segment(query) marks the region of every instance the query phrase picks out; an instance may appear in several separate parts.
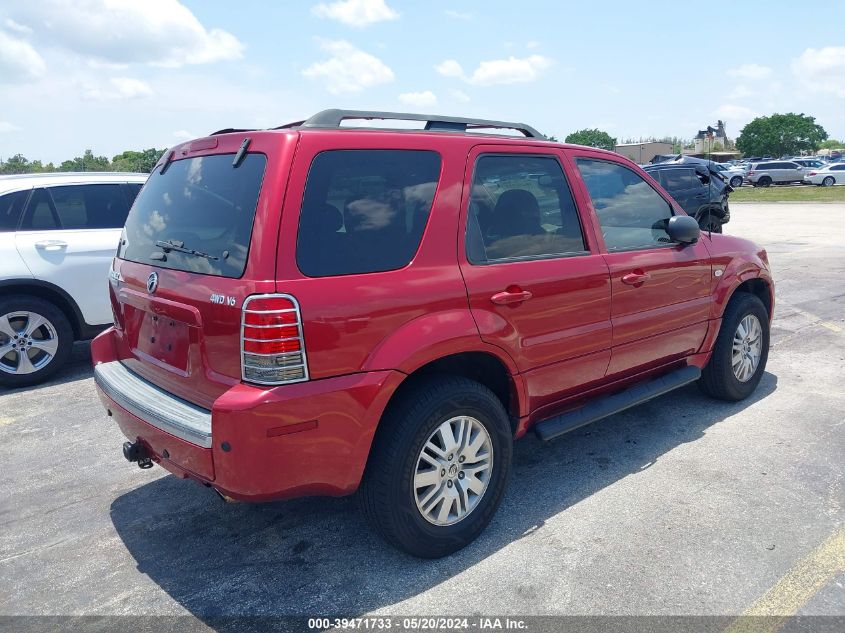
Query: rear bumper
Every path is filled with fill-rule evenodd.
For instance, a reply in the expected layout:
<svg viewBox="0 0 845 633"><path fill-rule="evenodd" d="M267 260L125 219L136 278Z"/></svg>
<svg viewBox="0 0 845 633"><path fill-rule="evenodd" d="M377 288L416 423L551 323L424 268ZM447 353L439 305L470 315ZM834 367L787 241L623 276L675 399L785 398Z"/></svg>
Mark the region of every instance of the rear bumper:
<svg viewBox="0 0 845 633"><path fill-rule="evenodd" d="M175 474L213 486L229 497L253 502L309 495L342 495L352 493L359 485L375 430L388 399L404 377L400 372L388 371L362 373L271 388L237 384L219 397L208 411L180 399L129 371L118 360L112 340L113 330L109 329L94 340L92 351L98 395L127 438L142 443L154 461Z"/></svg>

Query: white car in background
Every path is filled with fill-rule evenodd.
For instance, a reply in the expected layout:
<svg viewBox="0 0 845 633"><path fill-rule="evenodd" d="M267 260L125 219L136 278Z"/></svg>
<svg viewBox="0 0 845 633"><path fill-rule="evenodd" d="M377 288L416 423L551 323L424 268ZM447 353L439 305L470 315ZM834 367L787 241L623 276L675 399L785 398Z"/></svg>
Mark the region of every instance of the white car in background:
<svg viewBox="0 0 845 633"><path fill-rule="evenodd" d="M128 212L148 175L125 173L48 173L0 177L0 387L16 387L34 384L49 378L68 359L74 340L90 339L113 321L108 291L108 274Z"/></svg>
<svg viewBox="0 0 845 633"><path fill-rule="evenodd" d="M821 186L832 186L836 184L845 184L845 163L831 163L822 168L808 170L804 177L804 183L813 184Z"/></svg>
<svg viewBox="0 0 845 633"><path fill-rule="evenodd" d="M728 181L731 186L736 189L742 186L746 172L744 168L726 163L714 163L714 165L724 179Z"/></svg>

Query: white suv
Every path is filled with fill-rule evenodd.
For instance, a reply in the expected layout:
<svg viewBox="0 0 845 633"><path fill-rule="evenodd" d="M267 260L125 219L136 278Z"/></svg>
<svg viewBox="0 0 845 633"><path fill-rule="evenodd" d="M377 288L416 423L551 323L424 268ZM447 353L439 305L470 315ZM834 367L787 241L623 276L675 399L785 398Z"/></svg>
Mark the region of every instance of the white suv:
<svg viewBox="0 0 845 633"><path fill-rule="evenodd" d="M89 339L113 321L106 281L128 211L146 179L146 174L112 173L51 173L0 177L0 387L14 387L35 384L48 378L67 360L74 340Z"/></svg>

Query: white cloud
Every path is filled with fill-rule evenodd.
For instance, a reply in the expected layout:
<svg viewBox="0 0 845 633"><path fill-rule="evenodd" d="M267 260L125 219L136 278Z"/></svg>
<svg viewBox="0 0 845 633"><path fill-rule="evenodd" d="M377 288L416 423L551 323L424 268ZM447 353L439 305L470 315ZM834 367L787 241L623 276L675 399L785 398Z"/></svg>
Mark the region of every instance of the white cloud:
<svg viewBox="0 0 845 633"><path fill-rule="evenodd" d="M244 46L233 34L218 28L207 29L189 9L176 0L80 0L70 3L59 0L39 0L38 2L22 3L14 9L15 14L32 24L39 24L34 35L46 44L65 48L77 54L113 64L142 63L168 67L178 67L189 64L202 64L225 60L240 59L243 55Z"/></svg>
<svg viewBox="0 0 845 633"><path fill-rule="evenodd" d="M759 116L759 113L749 108L733 104L725 104L716 109L712 114L717 118L732 124L732 129L739 130L746 123Z"/></svg>
<svg viewBox="0 0 845 633"><path fill-rule="evenodd" d="M754 63L750 63L748 64L744 64L738 67L729 69L726 73L730 76L736 78L752 80L759 80L767 78L774 72L771 68Z"/></svg>
<svg viewBox="0 0 845 633"><path fill-rule="evenodd" d="M535 80L540 76L541 72L551 66L552 60L544 56L535 54L524 58L517 58L512 56L506 59L482 61L469 77L465 74L461 65L455 60L449 59L436 66L435 70L440 74L447 77L460 78L470 84L483 86L531 82Z"/></svg>
<svg viewBox="0 0 845 633"><path fill-rule="evenodd" d="M531 40L526 43L526 48L530 49L534 49L539 48L540 44L541 43L535 40Z"/></svg>
<svg viewBox="0 0 845 633"><path fill-rule="evenodd" d="M302 71L303 76L312 79L321 80L331 94L356 93L366 88L391 82L395 79L393 71L378 58L359 49L347 42L342 41L326 41L321 44L321 48L332 55L328 60L315 63Z"/></svg>
<svg viewBox="0 0 845 633"><path fill-rule="evenodd" d="M744 85L738 85L728 94L727 99L732 101L746 98L751 96L755 93L746 86Z"/></svg>
<svg viewBox="0 0 845 633"><path fill-rule="evenodd" d="M399 101L406 105L418 108L430 108L436 106L438 101L436 95L430 90L424 91L403 93L399 95Z"/></svg>
<svg viewBox="0 0 845 633"><path fill-rule="evenodd" d="M98 101L123 100L141 98L152 96L154 92L150 86L145 82L137 79L126 77L118 77L109 79L109 87L105 89L98 87L90 87L84 91L85 98Z"/></svg>
<svg viewBox="0 0 845 633"><path fill-rule="evenodd" d="M181 141L188 140L195 138L196 136L185 130L178 130L173 133L173 137Z"/></svg>
<svg viewBox="0 0 845 633"><path fill-rule="evenodd" d="M32 29L15 21L10 18L6 18L3 22L3 26L8 30L23 35L29 35L32 33Z"/></svg>
<svg viewBox="0 0 845 633"><path fill-rule="evenodd" d="M37 79L46 72L46 63L39 53L27 42L4 32L0 30L0 83L9 83L17 81L29 81Z"/></svg>
<svg viewBox="0 0 845 633"><path fill-rule="evenodd" d="M322 3L312 7L312 13L318 17L336 20L353 27L364 27L377 22L397 19L400 15L388 6L384 0L339 0L328 4Z"/></svg>
<svg viewBox="0 0 845 633"><path fill-rule="evenodd" d="M7 121L0 121L0 133L9 133L13 132L20 131L21 128Z"/></svg>
<svg viewBox="0 0 845 633"><path fill-rule="evenodd" d="M454 10L445 10L444 12L446 16L456 19L463 20L471 20L474 16L474 14L467 12L462 12Z"/></svg>
<svg viewBox="0 0 845 633"><path fill-rule="evenodd" d="M464 72L460 64L455 60L450 59L444 61L436 66L435 69L440 75L447 77L464 77Z"/></svg>
<svg viewBox="0 0 845 633"><path fill-rule="evenodd" d="M481 62L468 80L471 84L482 85L507 84L535 81L540 73L551 65L551 60L541 55L532 55L526 58L516 58L512 56L507 59L486 61Z"/></svg>
<svg viewBox="0 0 845 633"><path fill-rule="evenodd" d="M830 46L819 49L808 48L797 58L792 63L793 73L810 89L817 92L826 92L841 97L845 97L845 47Z"/></svg>

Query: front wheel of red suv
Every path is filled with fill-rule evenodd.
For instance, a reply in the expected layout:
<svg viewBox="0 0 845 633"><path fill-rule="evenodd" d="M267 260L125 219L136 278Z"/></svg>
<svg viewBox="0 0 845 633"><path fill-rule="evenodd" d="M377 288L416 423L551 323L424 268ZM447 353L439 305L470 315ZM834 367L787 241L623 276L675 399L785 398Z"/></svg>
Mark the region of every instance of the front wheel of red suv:
<svg viewBox="0 0 845 633"><path fill-rule="evenodd" d="M388 408L374 443L360 492L361 507L375 531L395 547L422 558L439 558L465 547L481 533L493 517L503 497L510 471L512 451L512 432L507 415L499 399L485 386L463 377L442 375L427 377L401 394Z"/></svg>
<svg viewBox="0 0 845 633"><path fill-rule="evenodd" d="M705 394L721 400L736 401L746 398L755 390L760 381L766 365L769 348L769 318L765 306L757 296L744 292L739 292L732 297L723 315L721 327L710 360L703 370L699 385Z"/></svg>

